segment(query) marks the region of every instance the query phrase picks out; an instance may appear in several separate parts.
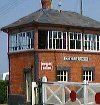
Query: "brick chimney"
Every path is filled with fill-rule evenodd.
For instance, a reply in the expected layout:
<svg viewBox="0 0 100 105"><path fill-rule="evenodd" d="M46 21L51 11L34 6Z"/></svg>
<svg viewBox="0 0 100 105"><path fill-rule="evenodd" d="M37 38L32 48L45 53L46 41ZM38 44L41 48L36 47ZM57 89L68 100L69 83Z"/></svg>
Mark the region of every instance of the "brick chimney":
<svg viewBox="0 0 100 105"><path fill-rule="evenodd" d="M41 0L42 8L45 9L51 9L52 0Z"/></svg>

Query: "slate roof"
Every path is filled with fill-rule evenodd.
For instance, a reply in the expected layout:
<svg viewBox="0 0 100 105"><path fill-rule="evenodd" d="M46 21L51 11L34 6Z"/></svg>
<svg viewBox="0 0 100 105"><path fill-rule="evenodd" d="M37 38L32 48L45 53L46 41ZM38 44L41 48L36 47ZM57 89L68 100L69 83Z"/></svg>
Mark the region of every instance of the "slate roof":
<svg viewBox="0 0 100 105"><path fill-rule="evenodd" d="M9 25L2 28L2 29L6 29L16 27L21 25L28 24L32 23L32 24L36 23L49 24L63 25L72 26L86 27L95 28L100 28L100 22L97 21L85 16L83 16L78 13L69 11L65 11L59 12L58 10L50 9L41 9L29 15L24 17L13 23Z"/></svg>

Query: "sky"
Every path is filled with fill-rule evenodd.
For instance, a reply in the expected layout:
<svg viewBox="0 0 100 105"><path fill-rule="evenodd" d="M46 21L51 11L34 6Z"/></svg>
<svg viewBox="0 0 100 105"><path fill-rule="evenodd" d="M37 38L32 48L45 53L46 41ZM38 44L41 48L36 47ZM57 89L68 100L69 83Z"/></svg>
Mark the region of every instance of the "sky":
<svg viewBox="0 0 100 105"><path fill-rule="evenodd" d="M12 23L25 16L29 15L31 13L36 11L41 8L41 4L40 0L0 0L0 28ZM8 42L7 38L7 34L0 31L0 74L5 73L3 72L8 72L9 70L9 65L7 53L8 51L7 40ZM83 15L91 18L96 20L100 22L100 0L83 0ZM61 9L65 11L71 11L80 13L80 0L60 0L62 1L61 5L62 3ZM58 4L59 0L51 0L53 1L52 6L53 9L59 9L58 6Z"/></svg>

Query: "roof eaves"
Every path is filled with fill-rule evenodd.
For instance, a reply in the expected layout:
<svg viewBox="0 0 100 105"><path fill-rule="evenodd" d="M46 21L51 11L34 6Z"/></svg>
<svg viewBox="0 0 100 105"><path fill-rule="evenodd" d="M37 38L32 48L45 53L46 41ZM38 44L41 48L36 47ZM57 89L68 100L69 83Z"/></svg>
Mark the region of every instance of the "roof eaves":
<svg viewBox="0 0 100 105"><path fill-rule="evenodd" d="M35 21L33 19L31 22L23 24L12 26L13 25L9 26L11 25L3 27L2 26L1 31L8 33L8 31L15 28L24 27L28 25L33 25L31 24L37 25L39 23Z"/></svg>

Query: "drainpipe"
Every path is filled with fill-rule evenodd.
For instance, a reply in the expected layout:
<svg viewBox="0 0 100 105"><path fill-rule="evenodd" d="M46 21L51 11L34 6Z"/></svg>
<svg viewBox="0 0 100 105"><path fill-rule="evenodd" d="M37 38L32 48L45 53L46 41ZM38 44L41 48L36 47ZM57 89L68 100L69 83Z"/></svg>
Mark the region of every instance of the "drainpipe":
<svg viewBox="0 0 100 105"><path fill-rule="evenodd" d="M38 50L37 52L38 46L38 31L37 27L34 31L34 51L33 55L34 59L34 81L37 82L38 82L39 78L39 63Z"/></svg>

